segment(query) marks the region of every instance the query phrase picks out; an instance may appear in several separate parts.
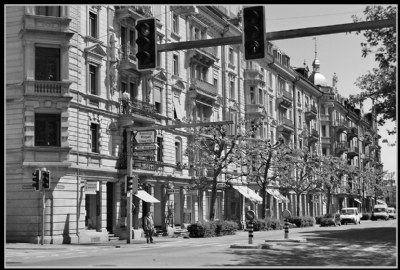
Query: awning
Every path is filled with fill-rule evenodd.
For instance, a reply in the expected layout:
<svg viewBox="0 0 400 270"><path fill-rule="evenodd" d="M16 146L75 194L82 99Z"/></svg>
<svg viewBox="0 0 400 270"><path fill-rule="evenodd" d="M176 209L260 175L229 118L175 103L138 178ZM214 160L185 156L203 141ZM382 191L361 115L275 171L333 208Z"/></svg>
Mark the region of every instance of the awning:
<svg viewBox="0 0 400 270"><path fill-rule="evenodd" d="M259 203L262 203L262 198L252 190L245 186L233 186L233 188L235 188L237 190L244 196L252 201Z"/></svg>
<svg viewBox="0 0 400 270"><path fill-rule="evenodd" d="M362 204L362 202L360 200L356 199L353 200L357 202L360 204Z"/></svg>
<svg viewBox="0 0 400 270"><path fill-rule="evenodd" d="M144 201L151 203L158 203L161 202L154 197L145 191L143 190L138 190L136 194L134 194L135 196Z"/></svg>
<svg viewBox="0 0 400 270"><path fill-rule="evenodd" d="M274 189L266 189L267 192L280 202L287 203L291 202L290 201L290 200L281 194L278 190Z"/></svg>
<svg viewBox="0 0 400 270"><path fill-rule="evenodd" d="M386 204L386 202L382 200L378 199L377 198L377 202L381 204Z"/></svg>
<svg viewBox="0 0 400 270"><path fill-rule="evenodd" d="M177 116L178 119L182 120L185 115L184 111L182 110L181 105L179 99L179 98L174 96L173 101L173 106L176 112Z"/></svg>

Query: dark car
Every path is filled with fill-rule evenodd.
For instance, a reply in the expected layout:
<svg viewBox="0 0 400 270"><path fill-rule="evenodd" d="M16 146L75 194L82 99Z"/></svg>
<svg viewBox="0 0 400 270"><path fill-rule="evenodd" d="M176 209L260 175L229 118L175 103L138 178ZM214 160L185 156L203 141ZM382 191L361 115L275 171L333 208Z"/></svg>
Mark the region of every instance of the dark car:
<svg viewBox="0 0 400 270"><path fill-rule="evenodd" d="M326 214L322 217L320 222L320 226L334 226L341 225L340 214L336 214L338 213L334 214Z"/></svg>

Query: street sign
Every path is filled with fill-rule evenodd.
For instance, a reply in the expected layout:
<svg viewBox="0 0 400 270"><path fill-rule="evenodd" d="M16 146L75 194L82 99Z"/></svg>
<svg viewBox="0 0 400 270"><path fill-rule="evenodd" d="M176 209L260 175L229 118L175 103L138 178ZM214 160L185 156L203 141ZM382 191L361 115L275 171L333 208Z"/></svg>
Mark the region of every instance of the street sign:
<svg viewBox="0 0 400 270"><path fill-rule="evenodd" d="M156 150L157 148L157 144L153 143L149 143L151 144L145 144L135 145L134 148L135 151L139 151Z"/></svg>
<svg viewBox="0 0 400 270"><path fill-rule="evenodd" d="M151 131L138 131L135 136L136 141L140 144L143 143L155 143L156 132L153 130Z"/></svg>
<svg viewBox="0 0 400 270"><path fill-rule="evenodd" d="M151 150L147 151L143 151L133 152L132 155L135 156L154 156L156 154L154 150Z"/></svg>
<svg viewBox="0 0 400 270"><path fill-rule="evenodd" d="M282 216L285 218L290 218L291 214L292 213L288 210L286 209L282 212Z"/></svg>
<svg viewBox="0 0 400 270"><path fill-rule="evenodd" d="M179 193L180 191L180 189L167 189L167 193L169 194L174 193Z"/></svg>
<svg viewBox="0 0 400 270"><path fill-rule="evenodd" d="M252 210L248 210L246 213L246 219L251 220L253 220L255 217L255 212Z"/></svg>
<svg viewBox="0 0 400 270"><path fill-rule="evenodd" d="M154 163L150 163L145 161L139 161L135 160L133 166L135 168L149 170L157 170L159 167L159 165Z"/></svg>

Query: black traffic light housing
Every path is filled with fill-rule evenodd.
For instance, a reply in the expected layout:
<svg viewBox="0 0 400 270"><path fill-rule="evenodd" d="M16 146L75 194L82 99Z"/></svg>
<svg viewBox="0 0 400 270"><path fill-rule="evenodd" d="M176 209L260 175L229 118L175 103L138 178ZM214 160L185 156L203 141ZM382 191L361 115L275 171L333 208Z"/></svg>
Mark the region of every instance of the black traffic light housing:
<svg viewBox="0 0 400 270"><path fill-rule="evenodd" d="M32 185L36 191L39 191L40 189L40 185L41 171L38 169L36 169L35 172L32 173L33 176L32 181L33 181Z"/></svg>
<svg viewBox="0 0 400 270"><path fill-rule="evenodd" d="M43 170L45 171L42 171L42 185L44 189L50 189L50 182L51 176L51 172L47 170Z"/></svg>
<svg viewBox="0 0 400 270"><path fill-rule="evenodd" d="M243 7L243 40L244 56L245 60L261 59L265 57L265 42L266 44L265 35L265 6L253 6L251 7Z"/></svg>
<svg viewBox="0 0 400 270"><path fill-rule="evenodd" d="M126 191L127 193L133 190L133 177L129 176L125 176L125 183Z"/></svg>
<svg viewBox="0 0 400 270"><path fill-rule="evenodd" d="M138 64L138 70L142 70L153 69L156 67L157 57L156 20L155 18L148 18L142 19L137 20L135 27L137 31L137 37L136 41L137 45L137 51L136 55Z"/></svg>

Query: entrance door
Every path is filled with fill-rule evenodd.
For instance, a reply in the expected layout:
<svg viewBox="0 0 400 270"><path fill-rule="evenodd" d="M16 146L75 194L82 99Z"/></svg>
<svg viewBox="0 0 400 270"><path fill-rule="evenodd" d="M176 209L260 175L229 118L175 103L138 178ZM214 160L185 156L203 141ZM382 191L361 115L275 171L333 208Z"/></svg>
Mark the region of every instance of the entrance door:
<svg viewBox="0 0 400 270"><path fill-rule="evenodd" d="M110 182L108 182L107 185L107 230L108 232L113 233L113 212L114 214L113 207L113 197L114 187L114 183Z"/></svg>

